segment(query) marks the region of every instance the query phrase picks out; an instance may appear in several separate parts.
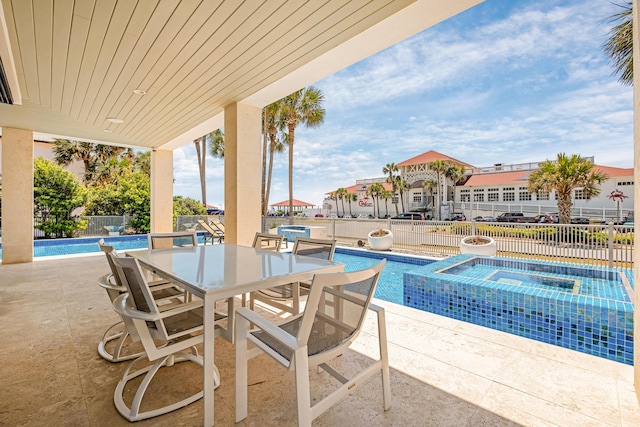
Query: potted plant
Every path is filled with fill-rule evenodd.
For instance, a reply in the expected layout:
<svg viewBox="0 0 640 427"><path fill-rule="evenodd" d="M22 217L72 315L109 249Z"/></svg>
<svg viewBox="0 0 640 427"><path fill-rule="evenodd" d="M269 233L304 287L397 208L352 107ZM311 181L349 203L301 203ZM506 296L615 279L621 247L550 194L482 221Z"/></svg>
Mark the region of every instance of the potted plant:
<svg viewBox="0 0 640 427"><path fill-rule="evenodd" d="M472 236L468 236L462 239L460 243L460 250L462 254L470 254L490 256L495 256L497 253L497 249L495 240L490 237L473 235Z"/></svg>
<svg viewBox="0 0 640 427"><path fill-rule="evenodd" d="M391 231L387 229L379 228L368 233L368 241L370 249L374 250L383 251L390 250L393 244L393 235Z"/></svg>

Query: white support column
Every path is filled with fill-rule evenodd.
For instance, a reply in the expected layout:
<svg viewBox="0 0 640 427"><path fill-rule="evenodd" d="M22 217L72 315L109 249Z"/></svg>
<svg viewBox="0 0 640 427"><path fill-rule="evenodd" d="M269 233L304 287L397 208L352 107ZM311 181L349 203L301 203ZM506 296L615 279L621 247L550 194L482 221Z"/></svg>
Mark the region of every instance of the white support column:
<svg viewBox="0 0 640 427"><path fill-rule="evenodd" d="M167 150L153 150L151 154L151 185L150 190L151 194L150 199L151 209L150 213L151 219L150 228L151 232L173 232L173 151Z"/></svg>
<svg viewBox="0 0 640 427"><path fill-rule="evenodd" d="M33 262L33 239L34 215L33 186L34 180L33 173L34 151L33 132L29 130L2 127L2 134L2 264L9 264L29 262Z"/></svg>
<svg viewBox="0 0 640 427"><path fill-rule="evenodd" d="M261 109L250 105L234 103L225 108L225 203L225 242L246 245L251 245L255 232L260 231L261 225Z"/></svg>
<svg viewBox="0 0 640 427"><path fill-rule="evenodd" d="M633 35L633 54L634 98L634 207L634 215L637 217L640 212L640 48L637 42L640 38L640 31L638 25L640 25L638 0L633 0L633 16L632 21ZM634 292L634 383L637 397L640 403L640 292ZM634 239L634 249L633 253L634 269L634 273L637 278L640 273L640 239Z"/></svg>

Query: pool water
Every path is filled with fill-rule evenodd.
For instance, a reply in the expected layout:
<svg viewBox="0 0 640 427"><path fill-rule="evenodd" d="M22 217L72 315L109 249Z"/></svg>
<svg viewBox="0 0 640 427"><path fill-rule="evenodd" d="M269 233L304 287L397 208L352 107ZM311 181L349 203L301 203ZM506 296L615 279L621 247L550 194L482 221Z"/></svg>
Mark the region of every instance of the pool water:
<svg viewBox="0 0 640 427"><path fill-rule="evenodd" d="M435 261L423 258L400 256L389 253L377 253L359 250L353 250L341 248L337 248L334 257L334 261L344 263L346 272L364 269L372 266L378 263L382 259L386 257L387 261L380 277L378 285L374 296L379 299L395 303L402 305L404 303L403 284L404 273L414 270L417 267L430 264Z"/></svg>
<svg viewBox="0 0 640 427"><path fill-rule="evenodd" d="M634 336L633 317L634 310L633 301L634 275L632 270L584 266L554 262L464 255L457 255L405 273L403 282L404 298L403 305L582 352L632 365Z"/></svg>

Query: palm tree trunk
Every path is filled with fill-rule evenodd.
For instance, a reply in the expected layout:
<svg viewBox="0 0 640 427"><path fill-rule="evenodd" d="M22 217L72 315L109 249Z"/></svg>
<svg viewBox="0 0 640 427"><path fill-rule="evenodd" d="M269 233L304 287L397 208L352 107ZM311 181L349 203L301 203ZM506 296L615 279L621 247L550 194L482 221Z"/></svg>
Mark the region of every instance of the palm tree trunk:
<svg viewBox="0 0 640 427"><path fill-rule="evenodd" d="M269 155L269 159L268 172L267 181L265 191L264 204L265 202L265 209L268 209L268 205L270 194L270 190L272 174L273 162L274 153L275 149L274 144L271 140L270 142ZM266 215L266 210L265 213Z"/></svg>
<svg viewBox="0 0 640 427"><path fill-rule="evenodd" d="M261 174L262 182L262 215L265 216L268 208L266 194L266 168L267 148L268 140L267 117L267 109L265 106L263 109L264 120L263 123L263 132L262 155L262 170Z"/></svg>
<svg viewBox="0 0 640 427"><path fill-rule="evenodd" d="M201 189L202 199L202 204L206 207L206 177L205 173L206 143L206 139L204 136L195 140L194 140L197 156L197 160L199 169Z"/></svg>
<svg viewBox="0 0 640 427"><path fill-rule="evenodd" d="M289 126L289 136L288 134L289 142L289 196L289 224L293 225L294 222L293 217L293 155L294 139L295 127L290 125Z"/></svg>

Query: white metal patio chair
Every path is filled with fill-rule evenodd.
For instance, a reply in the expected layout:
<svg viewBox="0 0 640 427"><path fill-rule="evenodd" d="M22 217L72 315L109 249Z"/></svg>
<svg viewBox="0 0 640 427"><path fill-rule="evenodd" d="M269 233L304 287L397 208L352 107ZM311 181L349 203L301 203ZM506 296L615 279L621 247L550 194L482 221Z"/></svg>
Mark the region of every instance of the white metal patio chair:
<svg viewBox="0 0 640 427"><path fill-rule="evenodd" d="M147 235L148 239L149 249L155 249L177 247L198 246L197 235L195 232L184 232L162 233L150 233ZM234 298L227 298L227 308L226 312L221 312L216 309L216 315L223 316L227 319L227 327L223 328L221 324L219 325L222 330L220 332L223 337L231 343L233 339L233 310L235 301ZM185 299L188 300L193 297L185 290ZM215 302L217 306L218 301Z"/></svg>
<svg viewBox="0 0 640 427"><path fill-rule="evenodd" d="M145 353L133 361L124 372L114 391L114 403L119 413L129 421L137 421L161 415L183 407L201 398L204 394L201 390L179 401L157 408L149 409L153 404L143 400L147 389L157 372L164 367L168 369L177 362L190 361L203 367L203 361L194 346L203 342L203 300L197 300L171 306L166 310L157 305L138 262L135 258L117 258L110 254L121 280L125 285L127 292L117 297L113 304L114 310L120 314L130 328L130 332L133 339L142 343ZM143 374L144 377L137 387L134 398L129 406L125 401L124 396L126 390L137 386L132 381ZM139 363L146 360L154 363L134 370ZM220 383L219 374L216 369L214 381L216 388ZM147 409L143 413L141 409L143 403Z"/></svg>
<svg viewBox="0 0 640 427"><path fill-rule="evenodd" d="M301 286L303 291L309 287L297 282L250 293L250 309L254 311L255 305L255 300L260 301L283 312L287 312L295 315L300 312L300 308ZM297 237L292 250L292 254L308 256L325 260L332 260L335 252L336 240L307 238Z"/></svg>
<svg viewBox="0 0 640 427"><path fill-rule="evenodd" d="M276 235L265 233L256 232L252 245L253 248L260 249L278 251L280 250L284 237L283 235ZM242 306L245 307L247 300L247 294L242 294Z"/></svg>
<svg viewBox="0 0 640 427"><path fill-rule="evenodd" d="M263 233L257 232L254 237L252 245L255 248L269 250L279 251L281 247L283 240L284 236L283 235Z"/></svg>
<svg viewBox="0 0 640 427"><path fill-rule="evenodd" d="M114 324L107 329L98 345L98 352L101 357L108 361L116 363L140 357L143 353L139 352L133 353L127 350L127 346L130 342L130 336L128 330L123 321ZM113 246L104 244L103 240L98 242L99 248L106 254L111 272L101 276L98 280L98 285L105 289L110 299L111 303L119 296L127 291L116 272L112 259L109 255L118 256ZM181 302L180 298L183 294L183 291L164 280L156 280L148 283L152 291L152 295L156 301L160 301L165 304ZM113 350L108 350L110 346L113 341Z"/></svg>
<svg viewBox="0 0 640 427"><path fill-rule="evenodd" d="M183 231L185 232L157 233L147 233L148 249L168 248L173 247L194 246L198 246L197 236L196 232Z"/></svg>
<svg viewBox="0 0 640 427"><path fill-rule="evenodd" d="M298 426L311 426L312 421L378 373L382 375L384 410L390 409L391 396L384 309L371 304L371 299L375 291L381 271L386 261L384 260L374 266L361 271L344 273L318 274L314 277L304 312L279 325L274 324L247 308L239 308L236 312L235 338L236 348L236 423L248 416L248 358L263 351L289 370L295 370ZM377 314L380 358L351 378L347 378L326 363L342 354L356 338L362 327L368 309L374 310ZM342 384L337 389L311 404L310 381L312 375L322 375L322 369ZM257 347L247 351L248 341ZM248 330L249 323L255 325L256 329ZM318 373L311 369L318 367ZM324 304L325 300L333 303Z"/></svg>

